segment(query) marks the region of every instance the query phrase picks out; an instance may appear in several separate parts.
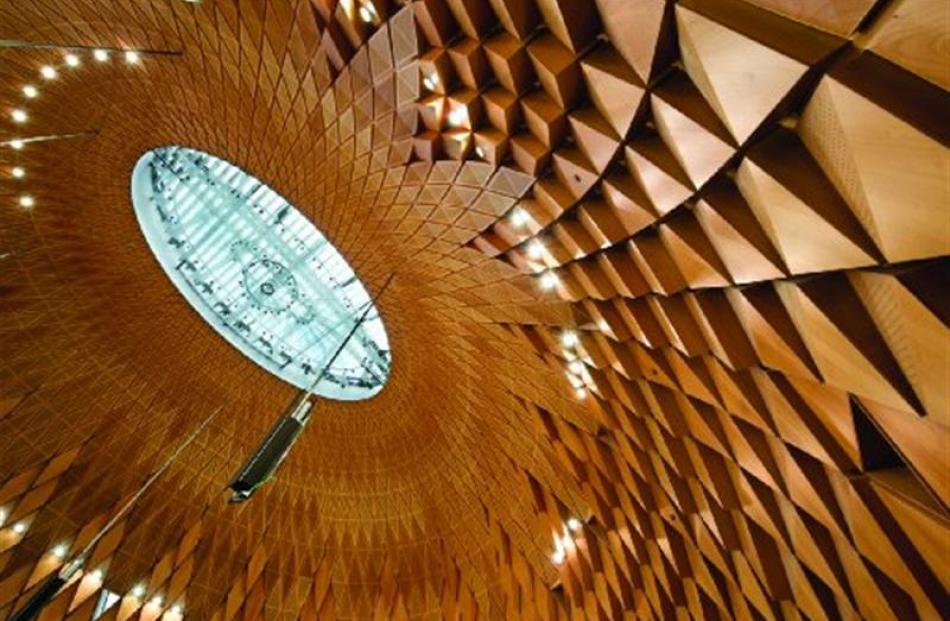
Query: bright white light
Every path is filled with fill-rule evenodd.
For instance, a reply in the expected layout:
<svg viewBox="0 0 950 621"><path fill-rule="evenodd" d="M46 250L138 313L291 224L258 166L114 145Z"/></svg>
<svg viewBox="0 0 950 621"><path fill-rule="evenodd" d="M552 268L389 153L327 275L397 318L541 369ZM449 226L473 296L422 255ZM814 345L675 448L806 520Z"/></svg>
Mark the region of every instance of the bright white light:
<svg viewBox="0 0 950 621"><path fill-rule="evenodd" d="M34 198L28 195L24 195L19 198L19 206L26 208L30 208L34 206L35 202Z"/></svg>
<svg viewBox="0 0 950 621"><path fill-rule="evenodd" d="M584 388L584 383L582 379L577 375L567 370L566 374L569 381L573 388L578 389Z"/></svg>
<svg viewBox="0 0 950 621"><path fill-rule="evenodd" d="M67 553L67 548L63 543L54 547L52 551L53 556L59 559L64 559Z"/></svg>
<svg viewBox="0 0 950 621"><path fill-rule="evenodd" d="M96 49L93 53L95 60L99 62L104 62L108 60L109 54L107 50L101 49Z"/></svg>
<svg viewBox="0 0 950 621"><path fill-rule="evenodd" d="M24 123L28 119L28 115L24 110L20 109L13 109L11 112L11 117L14 122L19 123Z"/></svg>
<svg viewBox="0 0 950 621"><path fill-rule="evenodd" d="M161 607L164 601L162 596L160 595L156 595L148 602L152 605L156 607Z"/></svg>
<svg viewBox="0 0 950 621"><path fill-rule="evenodd" d="M5 510L0 510L0 524L2 524L5 522L7 515Z"/></svg>
<svg viewBox="0 0 950 621"><path fill-rule="evenodd" d="M543 289L548 290L554 289L559 283L559 279L555 273L549 271L542 274L540 278L540 284Z"/></svg>
<svg viewBox="0 0 950 621"><path fill-rule="evenodd" d="M519 207L515 207L510 214L510 218L512 225L519 228L525 226L528 222L529 218L527 212L523 208Z"/></svg>
<svg viewBox="0 0 950 621"><path fill-rule="evenodd" d="M597 321L597 325L598 329L603 332L608 332L610 329L610 327L606 320L601 319Z"/></svg>
<svg viewBox="0 0 950 621"><path fill-rule="evenodd" d="M25 523L21 522L17 522L12 528L14 533L18 534L22 534L26 532L27 528Z"/></svg>
<svg viewBox="0 0 950 621"><path fill-rule="evenodd" d="M367 23L373 23L376 17L376 11L374 6L370 3L366 3L361 5L359 11L359 15L362 20Z"/></svg>
<svg viewBox="0 0 950 621"><path fill-rule="evenodd" d="M41 75L44 79L51 80L56 78L58 74L56 70L51 66L45 65L41 67L40 72Z"/></svg>
<svg viewBox="0 0 950 621"><path fill-rule="evenodd" d="M23 140L19 139L12 139L8 144L11 148L15 150L19 150L23 148L25 144Z"/></svg>
<svg viewBox="0 0 950 621"><path fill-rule="evenodd" d="M25 175L25 171L23 167L16 166L11 169L11 173L14 178L18 179L22 179Z"/></svg>
<svg viewBox="0 0 950 621"><path fill-rule="evenodd" d="M103 573L101 569L97 569L92 571L89 575L90 579L98 583L102 581L103 577Z"/></svg>
<svg viewBox="0 0 950 621"><path fill-rule="evenodd" d="M426 89L430 91L434 91L438 86L439 81L438 74L432 73L423 78L423 85Z"/></svg>
<svg viewBox="0 0 950 621"><path fill-rule="evenodd" d="M128 64L137 64L141 59L140 55L137 51L131 50L127 50L125 53L125 59Z"/></svg>
<svg viewBox="0 0 950 621"><path fill-rule="evenodd" d="M448 124L453 127L460 127L467 121L468 117L467 109L462 105L454 105L451 109L447 117Z"/></svg>
<svg viewBox="0 0 950 621"><path fill-rule="evenodd" d="M577 374L581 374L584 370L584 363L579 360L572 360L568 365L568 367L572 373Z"/></svg>
<svg viewBox="0 0 950 621"><path fill-rule="evenodd" d="M80 65L80 60L77 54L69 53L65 55L64 59L67 65L71 67L76 67Z"/></svg>
<svg viewBox="0 0 950 621"><path fill-rule="evenodd" d="M572 517L567 520L567 526L571 531L576 532L580 530L582 526L582 524L580 520L574 517Z"/></svg>
<svg viewBox="0 0 950 621"><path fill-rule="evenodd" d="M138 599L142 598L145 594L145 588L142 584L138 584L131 589L130 593L134 598Z"/></svg>
<svg viewBox="0 0 950 621"><path fill-rule="evenodd" d="M579 343L579 339L578 335L575 331L571 330L565 330L561 335L561 342L563 346L568 348L577 346Z"/></svg>
<svg viewBox="0 0 950 621"><path fill-rule="evenodd" d="M561 565L565 560L566 555L563 549L558 548L552 555L551 558L552 562L556 565Z"/></svg>
<svg viewBox="0 0 950 621"><path fill-rule="evenodd" d="M476 146L474 150L477 157L483 159L486 157L486 153L484 148L480 146Z"/></svg>
<svg viewBox="0 0 950 621"><path fill-rule="evenodd" d="M38 95L38 91L36 87L30 84L23 86L22 91L24 95L28 98L34 98Z"/></svg>
<svg viewBox="0 0 950 621"><path fill-rule="evenodd" d="M171 614L175 616L181 616L183 610L181 606L182 605L175 604L177 605L172 606L170 610Z"/></svg>
<svg viewBox="0 0 950 621"><path fill-rule="evenodd" d="M543 256L545 248L542 242L538 239L534 239L528 244L527 249L527 254L530 258L535 259L539 259Z"/></svg>

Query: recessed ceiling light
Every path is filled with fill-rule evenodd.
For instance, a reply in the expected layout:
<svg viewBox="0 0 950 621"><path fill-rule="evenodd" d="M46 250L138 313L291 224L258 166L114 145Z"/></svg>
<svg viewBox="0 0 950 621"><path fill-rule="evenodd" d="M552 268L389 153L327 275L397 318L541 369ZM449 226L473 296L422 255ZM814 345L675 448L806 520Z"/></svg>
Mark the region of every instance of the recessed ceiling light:
<svg viewBox="0 0 950 621"><path fill-rule="evenodd" d="M144 586L140 584L133 586L130 592L131 595L136 598L139 599L144 596L146 591Z"/></svg>
<svg viewBox="0 0 950 621"><path fill-rule="evenodd" d="M75 53L69 53L64 56L65 63L71 67L77 67L80 63L80 59Z"/></svg>
<svg viewBox="0 0 950 621"><path fill-rule="evenodd" d="M579 338L576 332L572 330L565 330L561 335L561 342L564 347L575 347L579 342Z"/></svg>
<svg viewBox="0 0 950 621"><path fill-rule="evenodd" d="M19 206L26 208L30 208L35 205L35 201L33 197L29 195L24 195L19 198Z"/></svg>
<svg viewBox="0 0 950 621"><path fill-rule="evenodd" d="M582 526L582 522L576 517L572 517L567 520L567 527L572 531L576 532L580 530Z"/></svg>
<svg viewBox="0 0 950 621"><path fill-rule="evenodd" d="M20 109L13 109L11 112L11 117L15 123L24 123L28 119L28 115L24 110Z"/></svg>
<svg viewBox="0 0 950 621"><path fill-rule="evenodd" d="M528 222L528 214L523 208L519 207L515 207L512 211L510 215L510 219L512 224L517 227L521 227L525 226Z"/></svg>
<svg viewBox="0 0 950 621"><path fill-rule="evenodd" d="M468 118L468 112L464 105L454 105L451 109L448 115L447 120L450 126L455 127L459 127L463 125Z"/></svg>
<svg viewBox="0 0 950 621"><path fill-rule="evenodd" d="M40 73L44 79L51 80L57 77L58 73L53 67L48 65L41 66Z"/></svg>
<svg viewBox="0 0 950 621"><path fill-rule="evenodd" d="M11 169L11 173L14 178L18 179L22 179L25 175L25 169L19 166L16 166Z"/></svg>
<svg viewBox="0 0 950 621"><path fill-rule="evenodd" d="M530 258L535 259L539 259L543 256L545 248L542 242L538 239L534 239L528 244L527 249L527 254Z"/></svg>
<svg viewBox="0 0 950 621"><path fill-rule="evenodd" d="M22 139L13 139L7 143L11 148L15 150L19 150L23 148L25 143Z"/></svg>
<svg viewBox="0 0 950 621"><path fill-rule="evenodd" d="M14 533L18 534L22 534L26 531L26 527L25 523L21 522L16 522L18 523L14 524L13 529Z"/></svg>
<svg viewBox="0 0 950 621"><path fill-rule="evenodd" d="M93 53L95 60L99 62L104 62L108 60L109 56L109 51L102 49L96 49Z"/></svg>
<svg viewBox="0 0 950 621"><path fill-rule="evenodd" d="M131 64L135 64L139 62L141 58L139 52L132 50L127 50L125 53L125 59L127 63Z"/></svg>
<svg viewBox="0 0 950 621"><path fill-rule="evenodd" d="M23 94L28 98L34 98L38 95L38 91L35 86L31 85L25 85L22 89Z"/></svg>
<svg viewBox="0 0 950 621"><path fill-rule="evenodd" d="M550 271L542 274L540 278L540 284L543 289L548 290L554 289L559 283L559 279L557 275Z"/></svg>

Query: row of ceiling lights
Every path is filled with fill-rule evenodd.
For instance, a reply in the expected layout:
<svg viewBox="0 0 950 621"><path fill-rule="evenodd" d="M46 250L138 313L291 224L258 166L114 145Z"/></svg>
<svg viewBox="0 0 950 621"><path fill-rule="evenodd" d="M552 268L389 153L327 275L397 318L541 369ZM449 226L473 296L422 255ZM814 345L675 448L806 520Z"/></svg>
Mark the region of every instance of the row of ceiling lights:
<svg viewBox="0 0 950 621"><path fill-rule="evenodd" d="M68 545L62 542L53 547L48 554L61 561L66 559L68 552ZM142 584L137 584L129 591L129 595L140 602L146 594L146 587ZM17 537L23 537L28 529L26 521L18 521L12 525L11 530ZM102 569L95 569L88 573L88 578L94 582L97 586L101 586L104 578L104 573ZM156 608L162 608L165 600L161 594L154 594L147 603ZM183 606L176 603L167 610L173 618L181 618L183 614ZM7 515L5 510L0 509L0 527L5 523Z"/></svg>
<svg viewBox="0 0 950 621"><path fill-rule="evenodd" d="M14 124L23 125L29 120L29 115L25 109L20 107L15 107L10 110L10 118ZM39 74L44 81L53 81L59 76L59 70L52 65L47 64L40 67ZM72 52L68 52L63 57L63 65L68 68L78 68L82 63L80 56ZM25 84L20 91L26 99L33 99L39 96L40 91L34 84ZM132 65L138 64L141 60L141 53L135 50L124 50L123 55L126 63ZM105 49L94 49L91 54L94 60L101 63L107 62L111 55L110 51ZM19 206L28 209L35 205L35 200L33 196L27 193L22 193L17 200ZM14 165L9 170L11 176L16 180L22 180L27 176L24 166ZM16 151L23 149L27 141L23 139L13 139L6 142L6 146Z"/></svg>
<svg viewBox="0 0 950 621"><path fill-rule="evenodd" d="M581 532L583 526L582 521L575 517L571 517L562 525L562 536L554 535L554 551L551 556L551 561L556 565L562 565L567 559L568 553L572 552L576 549L575 536Z"/></svg>

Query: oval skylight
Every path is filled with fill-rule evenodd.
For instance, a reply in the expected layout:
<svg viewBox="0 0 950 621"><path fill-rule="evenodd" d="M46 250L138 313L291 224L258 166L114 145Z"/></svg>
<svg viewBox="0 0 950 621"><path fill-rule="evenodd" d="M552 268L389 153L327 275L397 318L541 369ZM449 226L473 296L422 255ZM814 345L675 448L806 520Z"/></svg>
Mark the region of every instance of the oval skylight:
<svg viewBox="0 0 950 621"><path fill-rule="evenodd" d="M229 162L200 151L170 145L145 152L134 168L131 185L133 207L144 236L165 272L191 305L215 330L258 365L299 388L309 388L372 300L356 274L339 252L310 221L268 186ZM379 392L389 376L391 361L389 342L377 309L370 308L367 318L313 391L322 396L345 400L367 399Z"/></svg>

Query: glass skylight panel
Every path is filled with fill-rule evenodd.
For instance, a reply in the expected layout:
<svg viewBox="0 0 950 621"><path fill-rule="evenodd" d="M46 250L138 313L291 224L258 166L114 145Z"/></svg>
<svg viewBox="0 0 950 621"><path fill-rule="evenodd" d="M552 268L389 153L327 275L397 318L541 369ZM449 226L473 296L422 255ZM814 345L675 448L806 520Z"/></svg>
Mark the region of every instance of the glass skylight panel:
<svg viewBox="0 0 950 621"><path fill-rule="evenodd" d="M309 220L269 187L230 163L200 151L179 147L160 147L145 154L136 165L131 179L134 210L148 242L166 273L192 306L227 340L262 367L302 389L311 386L331 356L372 301L369 294L345 259ZM389 374L391 358L388 340L378 311L375 307L314 391L319 395L346 400L366 399L380 391Z"/></svg>

